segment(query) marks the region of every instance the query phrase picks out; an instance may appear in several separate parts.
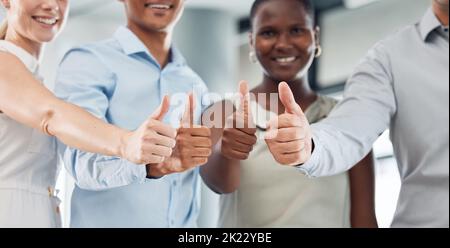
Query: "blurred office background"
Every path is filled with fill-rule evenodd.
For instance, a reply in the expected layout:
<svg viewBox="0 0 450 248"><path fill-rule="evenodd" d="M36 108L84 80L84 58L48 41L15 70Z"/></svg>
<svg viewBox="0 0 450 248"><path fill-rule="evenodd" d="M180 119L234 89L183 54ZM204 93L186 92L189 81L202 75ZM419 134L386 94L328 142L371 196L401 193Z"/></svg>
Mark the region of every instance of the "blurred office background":
<svg viewBox="0 0 450 248"><path fill-rule="evenodd" d="M322 57L317 60L311 73L311 81L315 89L338 98L341 96L344 84L352 69L371 47L379 40L403 26L418 22L430 5L431 0L314 0L317 10L317 20L321 27L321 42L324 51ZM175 42L187 59L189 64L201 75L213 92L231 92L235 90L240 79L248 80L254 85L260 82L262 75L259 66L251 63L248 58L249 49L248 42L248 13L253 0L186 0L187 8L176 32ZM42 67L42 74L46 79L45 83L49 88L53 88L56 69L60 60L67 50L75 45L107 38L111 36L119 25L124 25L125 19L122 4L116 0L71 0L70 19L64 31L57 40L47 46ZM400 187L399 174L387 131L379 140L374 148L377 157L376 174L376 209L380 227L388 227L392 220ZM218 215L218 197L202 185L202 209L199 223L199 227L215 227ZM63 170L58 182L59 194L63 201L62 209L64 225L67 226L70 218L70 196L73 185L71 178ZM0 10L0 21L5 17L4 10Z"/></svg>

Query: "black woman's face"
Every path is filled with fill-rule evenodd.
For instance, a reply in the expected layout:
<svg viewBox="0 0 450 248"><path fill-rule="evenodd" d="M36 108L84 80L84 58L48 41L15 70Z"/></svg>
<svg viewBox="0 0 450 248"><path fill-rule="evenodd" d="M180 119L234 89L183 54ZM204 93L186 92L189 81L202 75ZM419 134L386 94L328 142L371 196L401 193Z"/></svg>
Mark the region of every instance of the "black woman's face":
<svg viewBox="0 0 450 248"><path fill-rule="evenodd" d="M277 81L291 81L306 74L314 59L316 47L316 31L311 17L300 2L296 0L270 0L259 6L254 18L251 36L251 42L257 57L267 76Z"/></svg>

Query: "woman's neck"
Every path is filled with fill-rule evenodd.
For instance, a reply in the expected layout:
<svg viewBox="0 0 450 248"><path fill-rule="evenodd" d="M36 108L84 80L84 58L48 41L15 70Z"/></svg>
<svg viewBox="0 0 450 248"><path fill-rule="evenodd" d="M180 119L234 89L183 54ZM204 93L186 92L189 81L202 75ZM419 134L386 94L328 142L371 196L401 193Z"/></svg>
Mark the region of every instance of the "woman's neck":
<svg viewBox="0 0 450 248"><path fill-rule="evenodd" d="M316 101L318 96L317 93L312 90L309 84L308 76L304 76L306 77L296 79L288 83L294 95L294 97L304 111L313 103ZM263 82L251 92L258 94L259 93L267 93L266 98L266 109L270 109L270 93L274 93L278 94L278 88L279 82L268 77L264 76ZM285 111L283 106L280 100L278 98L279 114Z"/></svg>
<svg viewBox="0 0 450 248"><path fill-rule="evenodd" d="M43 47L43 43L33 41L24 37L9 29L4 40L10 42L23 49L26 51L38 60L40 59L41 53Z"/></svg>
<svg viewBox="0 0 450 248"><path fill-rule="evenodd" d="M128 27L143 43L157 61L162 69L169 63L170 51L172 40L173 33L171 30L167 31L153 31L148 29L144 29L137 25L129 21Z"/></svg>

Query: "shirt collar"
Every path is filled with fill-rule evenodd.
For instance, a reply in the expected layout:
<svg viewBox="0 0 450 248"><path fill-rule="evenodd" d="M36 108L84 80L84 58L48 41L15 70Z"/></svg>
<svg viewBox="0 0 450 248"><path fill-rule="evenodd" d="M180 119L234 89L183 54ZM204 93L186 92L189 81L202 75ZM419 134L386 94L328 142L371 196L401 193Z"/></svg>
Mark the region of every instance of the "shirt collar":
<svg viewBox="0 0 450 248"><path fill-rule="evenodd" d="M441 36L445 38L448 43L449 38L448 27L445 27L443 26L438 29L438 30Z"/></svg>
<svg viewBox="0 0 450 248"><path fill-rule="evenodd" d="M14 55L21 60L21 61L32 74L37 74L39 63L37 59L25 50L22 48L8 41L2 40L0 40L0 48L2 48L8 52Z"/></svg>
<svg viewBox="0 0 450 248"><path fill-rule="evenodd" d="M126 27L120 26L113 37L118 41L122 48L124 52L128 55L143 53L147 54L154 63L158 64L156 60L141 40L129 29ZM185 59L178 50L173 45L171 48L171 58L169 63L172 63L176 65L185 65Z"/></svg>
<svg viewBox="0 0 450 248"><path fill-rule="evenodd" d="M431 8L429 8L425 15L422 19L420 23L420 33L423 40L426 41L429 35L438 28L442 26L441 22L438 19Z"/></svg>

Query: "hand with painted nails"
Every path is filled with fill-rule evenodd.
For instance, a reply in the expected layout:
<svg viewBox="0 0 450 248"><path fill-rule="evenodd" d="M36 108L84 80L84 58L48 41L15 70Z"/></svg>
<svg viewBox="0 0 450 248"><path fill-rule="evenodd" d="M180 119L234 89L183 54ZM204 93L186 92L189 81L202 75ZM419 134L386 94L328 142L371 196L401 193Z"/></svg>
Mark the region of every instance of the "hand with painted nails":
<svg viewBox="0 0 450 248"><path fill-rule="evenodd" d="M175 129L163 123L162 120L169 110L170 104L168 96L165 96L160 106L136 131L128 133L126 137L123 140L124 144L124 150L122 153L124 158L136 164L145 164L160 163L162 162L172 155L172 150L175 146L176 142L175 138L177 133Z"/></svg>
<svg viewBox="0 0 450 248"><path fill-rule="evenodd" d="M155 165L149 165L148 169L149 173L152 177L162 177L162 176L174 173L178 173L206 164L210 155L212 154L211 130L207 127L194 125L194 113L196 105L194 94L189 94L185 112L181 120L180 127L178 130L176 138L176 145L172 156L162 163Z"/></svg>
<svg viewBox="0 0 450 248"><path fill-rule="evenodd" d="M312 132L307 119L301 107L297 104L293 94L288 84L282 81L279 86L279 96L282 103L285 108L285 113L276 117L269 121L268 126L269 128L265 138L270 151L277 162L283 165L290 166L297 166L303 164L311 157L312 149Z"/></svg>
<svg viewBox="0 0 450 248"><path fill-rule="evenodd" d="M253 148L257 141L256 132L257 131L256 126L253 122L253 119L250 107L250 96L248 82L242 81L239 86L240 105L233 115L229 117L226 121L225 127L222 138L221 149L222 155L229 159L240 160L247 160Z"/></svg>

